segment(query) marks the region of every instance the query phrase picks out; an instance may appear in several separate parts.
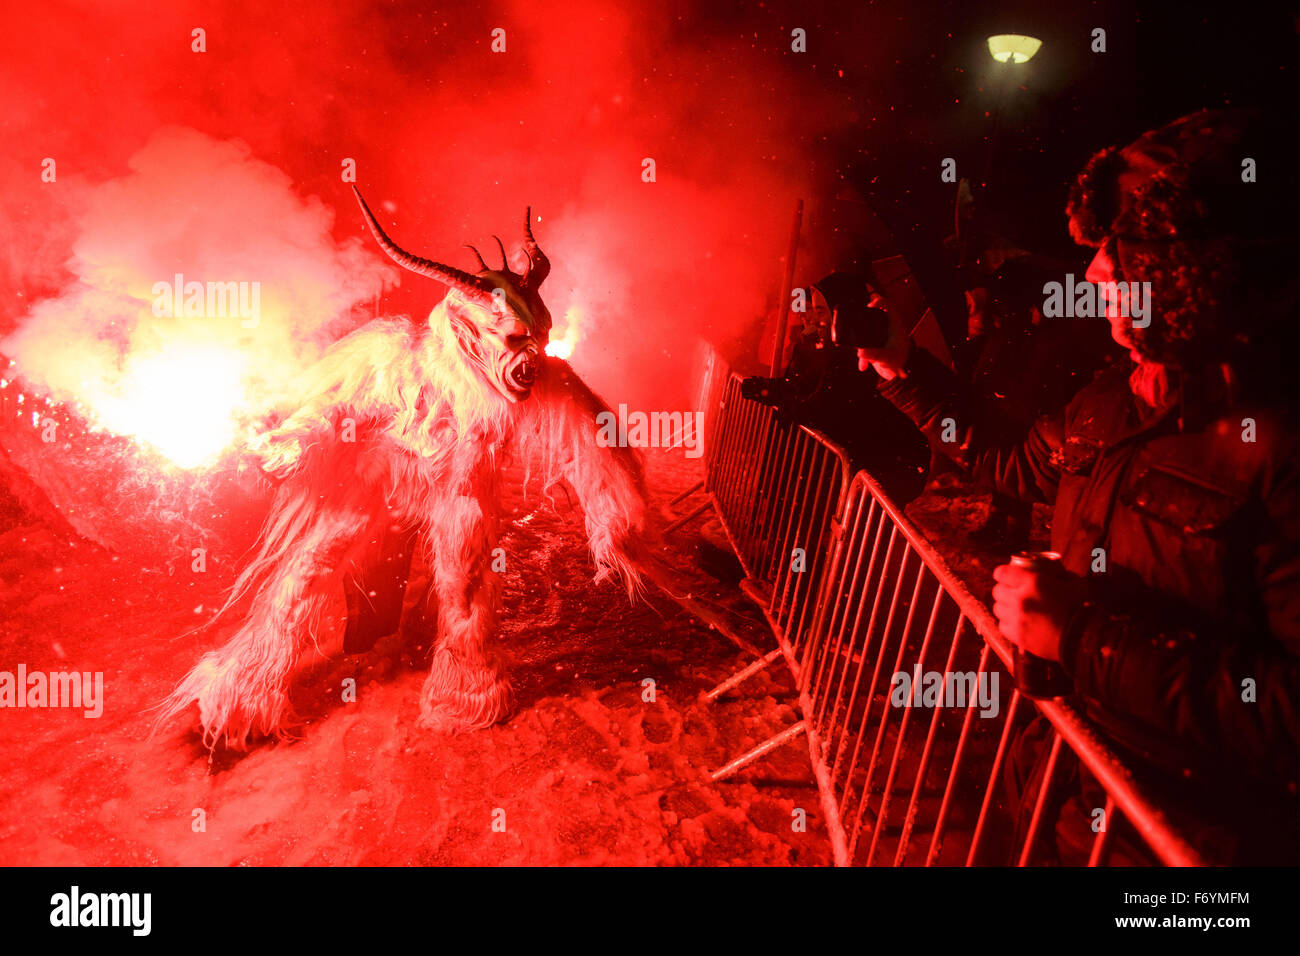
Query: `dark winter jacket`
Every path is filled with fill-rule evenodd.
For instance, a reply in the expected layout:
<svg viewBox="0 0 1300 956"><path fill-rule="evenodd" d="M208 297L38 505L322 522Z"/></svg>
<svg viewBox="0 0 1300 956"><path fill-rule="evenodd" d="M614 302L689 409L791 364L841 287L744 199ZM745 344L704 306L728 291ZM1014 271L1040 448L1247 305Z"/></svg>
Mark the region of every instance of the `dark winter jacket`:
<svg viewBox="0 0 1300 956"><path fill-rule="evenodd" d="M1189 412L1186 402L1143 422L1128 385L1126 363L1103 372L1060 412L1040 418L1021 442L992 448L956 417L951 373L922 353L916 351L904 376L880 383L879 390L929 435L941 440L948 417L955 419L956 442L939 443L954 459L1008 494L1055 504L1051 541L1069 570L1090 579L1096 599L1077 610L1062 639L1061 658L1088 710L1123 745L1180 774L1250 774L1295 792L1300 775L1300 433L1294 413L1265 408L1236 408L1230 414Z"/></svg>
<svg viewBox="0 0 1300 956"><path fill-rule="evenodd" d="M807 336L797 343L783 379L749 378L742 383L742 394L751 399L776 406L783 417L821 432L844 449L854 468L866 468L898 502L908 502L922 491L929 451L926 441L903 415L873 391L864 390L854 350L846 348L816 348L815 340Z"/></svg>

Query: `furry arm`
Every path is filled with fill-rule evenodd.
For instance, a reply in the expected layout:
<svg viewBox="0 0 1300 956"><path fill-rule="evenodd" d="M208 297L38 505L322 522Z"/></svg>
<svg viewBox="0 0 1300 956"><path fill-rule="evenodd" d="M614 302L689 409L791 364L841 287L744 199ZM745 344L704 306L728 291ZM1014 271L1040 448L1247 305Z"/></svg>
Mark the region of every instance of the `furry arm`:
<svg viewBox="0 0 1300 956"><path fill-rule="evenodd" d="M634 597L643 587L642 574L648 557L645 489L641 464L634 450L602 445L598 439L597 415L610 409L581 379L566 362L547 356L520 435L525 444L539 443L544 455L546 487L563 478L577 494L583 510L589 545L597 568L597 581L616 574Z"/></svg>
<svg viewBox="0 0 1300 956"><path fill-rule="evenodd" d="M263 470L283 476L293 472L307 444L337 426L333 413L352 408L372 418L377 414L386 418L404 409L413 413L419 394L418 377L411 367L414 347L412 331L408 323L385 320L371 322L332 344L297 384L294 394L300 397L300 406L276 427L250 441L250 450L261 457Z"/></svg>

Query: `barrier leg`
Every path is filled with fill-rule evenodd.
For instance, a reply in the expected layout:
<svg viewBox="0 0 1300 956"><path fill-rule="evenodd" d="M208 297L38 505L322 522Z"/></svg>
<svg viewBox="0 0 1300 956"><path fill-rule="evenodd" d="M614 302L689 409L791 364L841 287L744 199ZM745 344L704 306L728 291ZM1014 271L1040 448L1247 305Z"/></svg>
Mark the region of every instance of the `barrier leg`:
<svg viewBox="0 0 1300 956"><path fill-rule="evenodd" d="M664 534L670 533L702 514L707 510L712 507L712 501L705 501L696 508L687 514L679 518L667 526L664 530Z"/></svg>
<svg viewBox="0 0 1300 956"><path fill-rule="evenodd" d="M678 504L695 493L703 489L704 485L704 481L700 480L685 491L678 495L670 501L670 505L674 506Z"/></svg>
<svg viewBox="0 0 1300 956"><path fill-rule="evenodd" d="M738 671L708 692L704 696L707 701L711 702L764 669L781 656L782 650L778 647L744 668Z"/></svg>
<svg viewBox="0 0 1300 956"><path fill-rule="evenodd" d="M746 753L736 758L710 776L714 782L726 779L756 760L776 749L793 739L806 730L806 721L800 720L792 726L761 743Z"/></svg>

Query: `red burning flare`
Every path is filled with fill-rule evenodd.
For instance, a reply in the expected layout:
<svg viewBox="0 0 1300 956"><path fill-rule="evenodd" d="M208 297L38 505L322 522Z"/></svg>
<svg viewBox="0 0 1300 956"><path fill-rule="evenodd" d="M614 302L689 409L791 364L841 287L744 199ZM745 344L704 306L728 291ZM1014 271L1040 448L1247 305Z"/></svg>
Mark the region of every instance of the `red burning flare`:
<svg viewBox="0 0 1300 956"><path fill-rule="evenodd" d="M565 360L569 360L572 356L579 336L579 327L581 323L582 311L581 306L573 305L566 310L564 320L564 334L558 336L553 334L545 349L547 355Z"/></svg>

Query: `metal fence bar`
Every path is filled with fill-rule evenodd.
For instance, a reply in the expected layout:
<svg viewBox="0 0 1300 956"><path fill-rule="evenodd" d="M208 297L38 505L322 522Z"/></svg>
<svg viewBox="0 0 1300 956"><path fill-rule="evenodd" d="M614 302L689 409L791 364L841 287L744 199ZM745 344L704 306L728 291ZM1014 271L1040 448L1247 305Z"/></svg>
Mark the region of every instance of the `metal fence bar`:
<svg viewBox="0 0 1300 956"><path fill-rule="evenodd" d="M1109 854L1110 840L1113 824L1118 821L1119 812L1115 806L1114 800L1108 794L1103 811L1103 825L1094 840L1087 866L1092 867L1103 865Z"/></svg>
<svg viewBox="0 0 1300 956"><path fill-rule="evenodd" d="M856 644L856 636L860 630L861 617L868 603L859 598L848 650L844 655L842 672L840 676L839 686L833 695L819 695L821 673L818 674L818 684L812 688L814 700L820 696L823 702L817 716L819 729L825 713L825 702L833 698L835 702L827 726L834 728L843 696L842 688L855 657L853 649ZM857 653L858 670L854 685L845 708L847 714L853 708L862 668L871 639L881 593L878 589L872 608L872 620L863 636L862 650ZM858 593L864 595L868 584L872 579L872 569L876 567L876 558L879 552L880 539L884 529L884 523L880 522ZM845 628L848 624L848 609L853 600L853 590L845 603L846 612L840 628L836 635L834 647L829 654L823 656L823 663L831 662L832 672L828 679L833 680L834 659L840 655ZM858 580L857 573L865 549L860 549L854 571L855 584ZM885 556L886 565L889 557L888 551ZM869 530L869 521L863 530Z"/></svg>
<svg viewBox="0 0 1300 956"><path fill-rule="evenodd" d="M746 504L749 509L745 514L745 522L738 528L746 543L747 569L757 568L763 553L762 541L771 510L774 506L774 489L784 468L788 467L788 463L779 446L784 439L784 434L776 431L776 424L766 412L759 410L761 426L757 434L757 440L766 460L759 462L756 483Z"/></svg>
<svg viewBox="0 0 1300 956"><path fill-rule="evenodd" d="M790 629L790 641L801 645L816 620L831 537L851 479L846 454L818 432L780 419L773 408L743 397L738 376L733 374L724 388L713 432L717 436L706 462L705 487L753 589L765 595L772 618L780 630ZM795 546L805 551L804 571L794 571L790 553Z"/></svg>
<svg viewBox="0 0 1300 956"><path fill-rule="evenodd" d="M736 470L730 489L732 497L731 507L736 516L736 525L746 537L750 536L753 524L758 518L758 513L761 502L759 483L768 439L767 409L745 402L742 428L737 436L737 446L735 450Z"/></svg>
<svg viewBox="0 0 1300 956"><path fill-rule="evenodd" d="M892 795L892 785L906 738L906 734L913 708L905 707L903 712L896 738L894 751L886 772L886 779L882 788L880 808L877 814L866 864L870 866L881 833L887 820L887 814ZM890 725L891 708L883 707L878 736L867 770L867 776L863 786L854 836L851 845L855 845L860 831L863 809L868 806L871 780L874 776L883 741ZM907 652L909 636L925 579L925 565L918 561L918 568L906 619L900 637L898 654L895 662L894 673L902 671L903 660ZM904 567L910 551L904 550Z"/></svg>
<svg viewBox="0 0 1300 956"><path fill-rule="evenodd" d="M966 862L967 867L974 865L984 835L992 800L997 791L998 778L1005 758L1019 703L1023 699L1017 689L1011 698L999 743L989 774L988 780Z"/></svg>
<svg viewBox="0 0 1300 956"><path fill-rule="evenodd" d="M735 475L739 469L738 452L738 437L743 426L743 418L747 412L742 401L738 380L732 377L724 391L723 401L718 413L719 420L715 426L716 440L706 473L706 486L714 502L723 527L728 534L739 559L745 565L745 558L730 530L736 519L734 511L732 489Z"/></svg>
<svg viewBox="0 0 1300 956"><path fill-rule="evenodd" d="M914 782L911 796L906 812L894 863L895 867L903 865L926 775L943 711L943 707L934 707ZM949 645L949 652L942 673L946 675L953 672L961 634L965 619L961 617ZM931 618L920 657L923 662L935 626L940 605L945 595L941 589L937 592Z"/></svg>
<svg viewBox="0 0 1300 956"><path fill-rule="evenodd" d="M779 423L774 420L771 424L773 430L765 434L765 447L771 447L774 453L772 466L762 477L760 486L755 489L756 503L755 520L745 531L750 541L751 563L754 569L754 577L770 587L772 579L772 565L777 536L785 513L784 502L789 498L799 464L794 450L798 436L789 430L779 428Z"/></svg>
<svg viewBox="0 0 1300 956"><path fill-rule="evenodd" d="M1028 865L1043 820L1044 810L1054 790L1058 763L1062 742L1060 733L1054 733L1048 760L1038 791L1029 827L1022 846L1017 865L1023 867Z"/></svg>
<svg viewBox="0 0 1300 956"><path fill-rule="evenodd" d="M809 484L811 494L804 494L805 506L800 511L794 537L788 542L783 573L785 578L782 588L781 605L777 613L778 620L787 631L790 643L797 653L802 643L802 624L807 606L807 583L820 573L821 522L817 518L825 516L825 503L820 492L827 469L827 456L814 451L815 466L810 464L810 472L816 472ZM793 554L798 548L803 552L802 570L796 571L793 566Z"/></svg>
<svg viewBox="0 0 1300 956"><path fill-rule="evenodd" d="M762 569L767 556L767 541L773 516L779 512L779 489L785 480L785 473L791 467L781 447L788 441L788 431L781 430L772 409L760 406L755 412L758 424L748 439L761 456L753 485L742 489L745 519L740 531L749 542L748 550L750 566L757 569L760 579L768 580Z"/></svg>
<svg viewBox="0 0 1300 956"><path fill-rule="evenodd" d="M738 384L733 378L724 391L723 403L719 410L719 421L716 427L716 438L707 476L715 496L721 501L731 502L730 485L733 474L737 469L736 452L737 437L747 410L743 407Z"/></svg>
<svg viewBox="0 0 1300 956"><path fill-rule="evenodd" d="M966 747L969 740L977 705L977 697L972 697L968 702L957 745L932 834L930 846L927 852L925 866L933 865L937 860L942 848L944 831L953 794L966 752ZM982 648L977 673L985 673L988 665L991 649L986 643ZM960 620L959 627L967 623L964 614Z"/></svg>
<svg viewBox="0 0 1300 956"><path fill-rule="evenodd" d="M908 798L890 859L905 864L912 844L929 835L923 860L927 866L959 853L972 866L1009 823L995 811L1009 751L1023 724L1019 691L990 715L975 698L957 702L941 699L923 726L912 721L909 707L895 725L890 700L894 673L923 674L926 659L938 651L944 658L944 682L967 660L976 664L976 681L1009 675L1011 651L988 610L953 574L943 559L865 471L849 478L845 454L822 435L779 419L772 409L744 398L734 374L723 388L704 480L724 529L749 578L744 590L761 601L779 647L719 686L728 690L782 655L799 685L802 720L749 751L742 766L805 731L837 863L852 863L864 828L872 831L865 862L872 863L895 832L887 824L896 782L910 778ZM1123 818L1161 862L1186 865L1204 862L1090 724L1063 701L1029 702L1052 726L1051 747L1019 858L1030 863L1048 830L1050 802L1068 749L1107 792L1106 826L1093 841L1088 862L1094 865L1107 857L1113 824ZM914 725L928 728L918 748L908 738ZM805 549L804 571L791 565L794 547ZM923 599L930 604L924 631L917 616ZM972 630L980 643L965 640Z"/></svg>
<svg viewBox="0 0 1300 956"><path fill-rule="evenodd" d="M846 723L856 701L862 673L872 640L884 590L876 587L868 626L863 635L862 649L858 654L858 667L850 694L844 709ZM862 582L861 594L865 596L868 584L872 581L881 539L887 524L883 520L878 522L865 577ZM860 630L861 619L868 602L859 598L857 614L854 619L853 630L855 634ZM896 537L892 532L883 559L882 571L888 567ZM832 711L829 723L833 735L841 693L836 691L836 709ZM845 668L841 680L841 686L854 659L851 652L845 662ZM873 503L871 514L876 511ZM849 602L853 601L850 593Z"/></svg>
<svg viewBox="0 0 1300 956"><path fill-rule="evenodd" d="M790 479L780 499L785 517L782 530L779 535L779 545L771 549L766 574L773 583L772 596L768 610L777 611L779 604L777 593L784 576L784 570L790 567L790 545L796 525L796 508L788 505L796 505L802 499L803 508L807 508L807 500L795 492L798 480L812 453L811 441L801 433L796 440L799 450L796 464L791 471Z"/></svg>
<svg viewBox="0 0 1300 956"><path fill-rule="evenodd" d="M860 506L862 500L860 496L846 505L847 514L835 537L833 554L827 573L827 594L842 594L846 577L852 562L852 579L856 584L862 560L862 551L857 545L859 529L866 533L865 528L859 521L860 507L854 508L855 503ZM836 631L836 621L842 609L843 613L837 638L837 642L842 640L852 598L843 601L835 600L821 600L815 602L817 611L812 626L813 633L819 633L824 625L831 631ZM801 662L801 671L807 668L808 655L817 648L810 640L799 655ZM829 624L825 624L826 614L830 615ZM856 557L851 563L849 557ZM874 502L870 509L874 512Z"/></svg>
<svg viewBox="0 0 1300 956"><path fill-rule="evenodd" d="M842 531L837 514L840 508L840 501L835 499L843 496L846 484L847 468L838 476L828 454L819 484L819 497L814 511L813 527L810 531L809 561L806 574L802 577L796 590L796 598L799 608L798 620L794 624L794 636L791 642L799 657L811 634L811 622L816 619L822 582L826 569L828 544Z"/></svg>
<svg viewBox="0 0 1300 956"><path fill-rule="evenodd" d="M901 596L910 551L904 542L894 589L884 628L881 633L881 641L867 700L868 711L861 720L853 753L846 768L844 802L848 801L851 791L851 780L854 769L857 765L865 734L870 729L869 712L870 704L875 695L881 671ZM888 709L882 706L880 721L861 790L854 827L854 835L849 844L851 849L856 846L856 837L870 793L870 784L888 725ZM900 636L893 672L897 672L906 648L906 624ZM918 590L922 579L919 567L915 590ZM894 528L891 532L890 552L893 547Z"/></svg>

